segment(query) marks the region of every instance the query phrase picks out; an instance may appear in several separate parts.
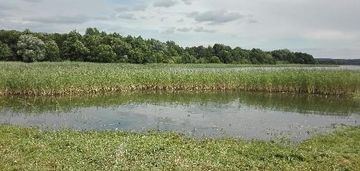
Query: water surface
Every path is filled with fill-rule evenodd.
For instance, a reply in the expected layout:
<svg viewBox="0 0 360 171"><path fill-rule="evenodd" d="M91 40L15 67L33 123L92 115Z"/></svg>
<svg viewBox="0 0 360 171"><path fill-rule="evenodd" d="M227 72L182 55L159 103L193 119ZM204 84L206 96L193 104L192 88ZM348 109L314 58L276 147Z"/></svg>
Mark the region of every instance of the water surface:
<svg viewBox="0 0 360 171"><path fill-rule="evenodd" d="M360 125L360 102L350 98L336 97L282 94L231 92L203 93L158 93L137 93L122 95L112 95L69 97L0 97L0 124L10 124L28 127L35 126L44 129L60 129L67 128L79 130L101 130L146 131L150 130L171 131L182 133L188 136L199 137L232 137L246 139L256 139L267 140L284 137L297 141L308 138L317 133L331 131L338 125Z"/></svg>

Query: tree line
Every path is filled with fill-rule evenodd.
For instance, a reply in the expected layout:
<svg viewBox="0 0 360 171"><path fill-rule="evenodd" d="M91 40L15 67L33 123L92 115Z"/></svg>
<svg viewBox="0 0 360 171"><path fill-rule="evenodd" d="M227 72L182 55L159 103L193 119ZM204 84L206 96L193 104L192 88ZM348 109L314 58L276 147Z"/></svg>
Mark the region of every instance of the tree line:
<svg viewBox="0 0 360 171"><path fill-rule="evenodd" d="M237 64L269 64L284 63L307 64L314 64L317 62L312 55L299 52L295 52L285 49L270 51L264 51L260 49L253 49L249 50L238 47L234 48L221 44L206 47L202 46L190 47L185 48L178 45L173 41L162 42L154 39L143 39L142 37L124 36L117 33L109 33L101 32L95 28L87 28L85 34L82 35L76 31L62 34L58 33L40 33L27 30L21 32L13 30L0 30L0 61L21 61L25 62L48 61L78 61L108 63L134 63L138 64L151 63L223 63L228 64L232 63Z"/></svg>

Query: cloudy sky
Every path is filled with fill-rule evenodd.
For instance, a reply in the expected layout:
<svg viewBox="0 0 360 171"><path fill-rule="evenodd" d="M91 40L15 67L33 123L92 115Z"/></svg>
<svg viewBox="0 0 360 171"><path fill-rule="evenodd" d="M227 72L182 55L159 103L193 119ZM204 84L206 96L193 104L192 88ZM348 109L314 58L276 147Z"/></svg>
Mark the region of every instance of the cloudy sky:
<svg viewBox="0 0 360 171"><path fill-rule="evenodd" d="M360 58L360 0L222 0L0 0L0 29L10 29L23 30L28 28L34 31L47 32L67 32L75 29L82 33L88 27L96 27L103 31L120 33L124 35L140 35L145 38L155 38L163 41L173 40L183 46L204 45L211 45L215 43L221 43L235 47L239 46L243 48L259 48L267 50L287 48L293 50L304 51L310 53L316 57L347 58Z"/></svg>

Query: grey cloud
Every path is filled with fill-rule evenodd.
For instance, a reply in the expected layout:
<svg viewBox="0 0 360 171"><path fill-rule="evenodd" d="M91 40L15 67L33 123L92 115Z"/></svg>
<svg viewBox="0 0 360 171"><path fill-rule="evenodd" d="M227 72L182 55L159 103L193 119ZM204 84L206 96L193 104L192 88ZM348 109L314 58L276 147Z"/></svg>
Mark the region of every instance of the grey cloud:
<svg viewBox="0 0 360 171"><path fill-rule="evenodd" d="M236 12L231 12L223 10L219 10L221 11L209 11L198 13L200 12L194 12L189 14L188 17L193 18L195 21L200 22L205 22L211 24L221 24L237 20L241 19L245 17L245 15L240 14Z"/></svg>
<svg viewBox="0 0 360 171"><path fill-rule="evenodd" d="M181 0L187 5L191 5L194 0Z"/></svg>
<svg viewBox="0 0 360 171"><path fill-rule="evenodd" d="M129 13L122 13L117 15L118 18L131 20L136 19L135 14Z"/></svg>
<svg viewBox="0 0 360 171"><path fill-rule="evenodd" d="M178 28L177 31L182 32L189 32L193 30L192 28L182 27L184 28Z"/></svg>
<svg viewBox="0 0 360 171"><path fill-rule="evenodd" d="M135 6L131 8L132 7L126 7L124 6L116 8L115 9L116 12L133 12L140 11L144 11L148 8L147 7L146 5L137 5L139 6Z"/></svg>
<svg viewBox="0 0 360 171"><path fill-rule="evenodd" d="M201 33L199 32L208 33L212 33L216 32L215 30L207 29L206 29L203 27L198 27L194 28L190 27L183 27L181 28L177 28L176 31L181 32L196 32Z"/></svg>
<svg viewBox="0 0 360 171"><path fill-rule="evenodd" d="M258 21L254 19L249 19L248 22L249 23L251 24L258 23Z"/></svg>
<svg viewBox="0 0 360 171"><path fill-rule="evenodd" d="M92 17L81 16L83 15L79 15L77 16L62 16L44 17L37 17L39 16L34 17L30 17L24 18L24 20L32 22L42 23L49 24L81 24L86 22L92 19L90 18Z"/></svg>
<svg viewBox="0 0 360 171"><path fill-rule="evenodd" d="M167 29L162 32L162 33L167 34L171 34L175 33L176 29L175 27L171 27Z"/></svg>
<svg viewBox="0 0 360 171"><path fill-rule="evenodd" d="M0 11L9 11L18 9L18 7L16 6L5 4L1 4L0 7Z"/></svg>
<svg viewBox="0 0 360 171"><path fill-rule="evenodd" d="M185 21L182 17L181 19L177 20L177 22L184 22Z"/></svg>
<svg viewBox="0 0 360 171"><path fill-rule="evenodd" d="M214 30L206 29L202 27L198 27L194 29L195 32L199 32L212 33L217 32Z"/></svg>
<svg viewBox="0 0 360 171"><path fill-rule="evenodd" d="M43 1L41 0L21 0L23 1L31 3L38 3Z"/></svg>
<svg viewBox="0 0 360 171"><path fill-rule="evenodd" d="M112 18L104 16L99 16L101 17L94 17L95 20L104 20L102 21L106 20L110 20Z"/></svg>
<svg viewBox="0 0 360 171"><path fill-rule="evenodd" d="M114 11L119 12L127 12L131 10L127 7L119 7L114 9L116 10Z"/></svg>
<svg viewBox="0 0 360 171"><path fill-rule="evenodd" d="M163 7L168 8L174 6L179 2L175 0L159 0L154 3L154 7Z"/></svg>

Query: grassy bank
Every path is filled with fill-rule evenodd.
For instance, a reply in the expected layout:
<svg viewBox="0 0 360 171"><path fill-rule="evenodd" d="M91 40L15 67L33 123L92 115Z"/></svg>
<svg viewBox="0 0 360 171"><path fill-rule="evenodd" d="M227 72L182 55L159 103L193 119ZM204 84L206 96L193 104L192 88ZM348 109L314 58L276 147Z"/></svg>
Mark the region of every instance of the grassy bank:
<svg viewBox="0 0 360 171"><path fill-rule="evenodd" d="M187 170L240 170L249 169L254 170L258 169L265 170L360 170L360 128L351 128L339 130L333 134L324 136L319 136L297 145L291 144L286 145L272 142L250 141L245 141L228 139L224 140L196 140L185 138L176 134L158 133L141 134L114 132L87 132L65 131L54 132L8 126L0 126L0 170L122 170L136 170L153 169L170 170L174 169Z"/></svg>
<svg viewBox="0 0 360 171"><path fill-rule="evenodd" d="M347 95L357 93L360 89L360 71L328 70L294 69L282 69L266 70L266 68L255 67L244 67L237 65L166 65L162 64L150 65L110 64L70 63L36 63L32 64L18 63L0 63L0 94L5 95L13 94L26 95L64 95L87 94L110 92L140 91L144 90L149 91L163 90L168 91L181 91L179 90L191 91L239 90L252 91L279 92L303 93L320 94Z"/></svg>

